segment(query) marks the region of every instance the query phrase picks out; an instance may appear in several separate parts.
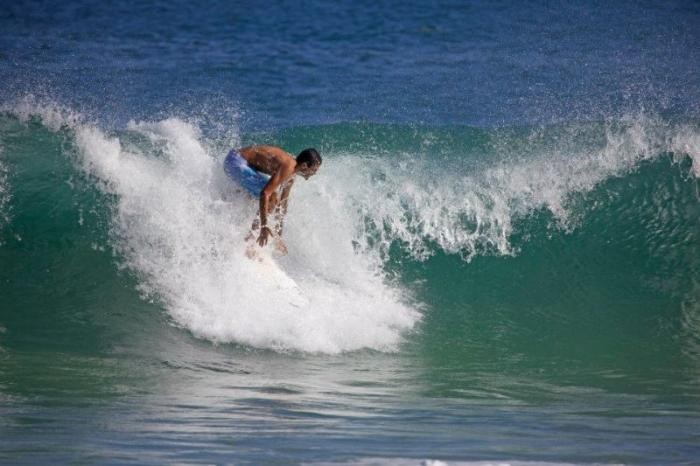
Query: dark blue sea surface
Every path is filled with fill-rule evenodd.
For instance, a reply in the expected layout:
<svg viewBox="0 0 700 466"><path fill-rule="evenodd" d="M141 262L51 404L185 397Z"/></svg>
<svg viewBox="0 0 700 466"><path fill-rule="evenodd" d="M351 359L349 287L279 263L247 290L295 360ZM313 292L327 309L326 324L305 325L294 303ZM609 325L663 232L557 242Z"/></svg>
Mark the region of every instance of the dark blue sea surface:
<svg viewBox="0 0 700 466"><path fill-rule="evenodd" d="M128 119L162 112L213 112L238 109L246 128L260 125L276 127L364 120L405 123L495 125L612 117L642 109L673 115L698 116L700 45L698 7L692 2L595 2L571 3L467 2L172 2L6 2L2 12L2 76L5 98L21 92L42 93L80 107Z"/></svg>
<svg viewBox="0 0 700 466"><path fill-rule="evenodd" d="M700 43L700 5L696 2L174 2L4 2L0 7L0 464L353 464L370 465L695 464L700 462ZM317 176L294 183L284 229L287 257L259 250L260 262L246 257L246 236L259 204L226 177L222 162L229 149L255 143L280 145L292 154L316 146L324 160Z"/></svg>

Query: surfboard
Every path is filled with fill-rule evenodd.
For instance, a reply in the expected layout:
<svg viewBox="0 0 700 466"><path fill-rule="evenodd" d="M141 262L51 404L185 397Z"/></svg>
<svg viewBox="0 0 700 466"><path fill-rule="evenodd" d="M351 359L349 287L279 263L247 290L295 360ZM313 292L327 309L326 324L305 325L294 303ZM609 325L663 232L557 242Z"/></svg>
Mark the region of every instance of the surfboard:
<svg viewBox="0 0 700 466"><path fill-rule="evenodd" d="M280 267L269 253L265 252L258 252L257 256L251 259L259 269L263 280L279 290L281 295L288 301L290 305L300 308L305 307L309 305L309 300L295 281Z"/></svg>

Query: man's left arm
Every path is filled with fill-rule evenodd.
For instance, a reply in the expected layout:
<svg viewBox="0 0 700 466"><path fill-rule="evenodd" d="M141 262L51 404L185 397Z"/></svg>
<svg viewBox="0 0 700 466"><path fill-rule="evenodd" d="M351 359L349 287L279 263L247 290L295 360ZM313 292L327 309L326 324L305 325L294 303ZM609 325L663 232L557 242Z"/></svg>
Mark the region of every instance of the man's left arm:
<svg viewBox="0 0 700 466"><path fill-rule="evenodd" d="M281 193L281 197L276 210L277 210L278 221L276 227L276 234L279 238L282 234L284 218L286 216L288 204L288 198L292 187L295 180L292 179L285 185Z"/></svg>

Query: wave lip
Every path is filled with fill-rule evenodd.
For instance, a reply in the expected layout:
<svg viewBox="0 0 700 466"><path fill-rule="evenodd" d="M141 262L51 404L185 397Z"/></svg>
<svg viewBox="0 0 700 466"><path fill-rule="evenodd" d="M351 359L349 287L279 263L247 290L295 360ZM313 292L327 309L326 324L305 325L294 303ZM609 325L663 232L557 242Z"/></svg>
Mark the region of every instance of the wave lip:
<svg viewBox="0 0 700 466"><path fill-rule="evenodd" d="M556 222L556 227L568 230L575 227L578 219L570 200L580 194L589 193L606 180L632 173L645 163L671 153L676 163L690 159L690 175L697 177L700 170L700 130L693 124L671 124L642 114L613 122L573 124L569 126L522 129L490 130L484 137L488 140L475 155L466 147L451 160L447 157L430 157L423 154L395 154L391 157L371 158L350 154L332 167L334 177L345 181L327 189L346 192L366 216L367 234L375 236L375 242L387 251L395 243L401 244L416 260L425 260L437 251L460 255L468 261L479 255L487 254L509 256L519 251L512 241L516 222L539 211L548 211Z"/></svg>

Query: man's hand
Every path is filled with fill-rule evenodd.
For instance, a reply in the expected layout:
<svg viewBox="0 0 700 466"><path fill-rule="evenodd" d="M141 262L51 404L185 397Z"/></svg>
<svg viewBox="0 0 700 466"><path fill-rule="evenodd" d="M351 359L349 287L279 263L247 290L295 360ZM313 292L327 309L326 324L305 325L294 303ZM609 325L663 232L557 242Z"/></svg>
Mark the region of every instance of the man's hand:
<svg viewBox="0 0 700 466"><path fill-rule="evenodd" d="M272 235L271 231L267 226L263 226L261 229L260 234L257 241L260 247L261 246L262 247L266 245L268 241L268 237Z"/></svg>

